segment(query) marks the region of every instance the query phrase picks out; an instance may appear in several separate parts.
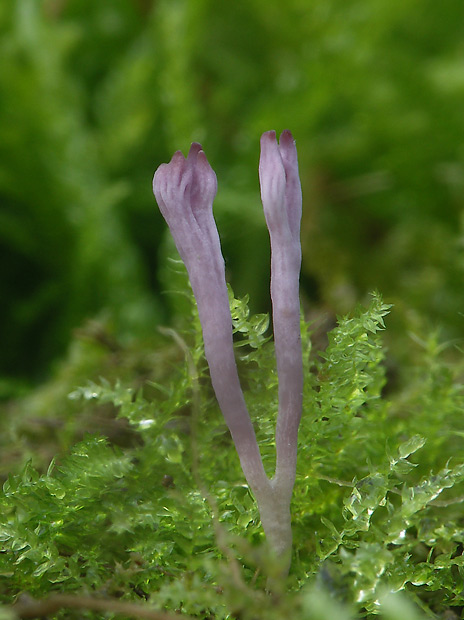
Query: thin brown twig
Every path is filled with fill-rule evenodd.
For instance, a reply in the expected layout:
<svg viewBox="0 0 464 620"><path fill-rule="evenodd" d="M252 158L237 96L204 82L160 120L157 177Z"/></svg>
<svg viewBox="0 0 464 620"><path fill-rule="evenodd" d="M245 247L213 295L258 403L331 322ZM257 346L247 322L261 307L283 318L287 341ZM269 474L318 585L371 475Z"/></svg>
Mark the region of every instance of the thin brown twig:
<svg viewBox="0 0 464 620"><path fill-rule="evenodd" d="M123 615L142 620L177 620L181 617L184 620L193 620L193 618L184 614L171 613L159 611L150 608L145 605L109 599L96 598L88 596L67 594L56 594L44 599L37 599L27 596L22 596L19 602L10 607L10 609L18 619L25 620L45 617L55 613L64 608L73 609L80 609L92 611L108 612Z"/></svg>
<svg viewBox="0 0 464 620"><path fill-rule="evenodd" d="M202 479L199 471L200 460L198 446L198 425L200 420L201 404L201 396L199 382L199 374L194 361L193 357L187 344L176 331L170 328L158 327L159 331L164 335L172 338L183 352L186 360L189 374L192 381L192 397L191 439L192 461L192 474L197 485L201 493L209 505L211 511L217 546L227 559L231 574L235 587L240 590L248 592L247 586L243 580L238 560L236 555L228 544L227 535L220 522L218 504Z"/></svg>

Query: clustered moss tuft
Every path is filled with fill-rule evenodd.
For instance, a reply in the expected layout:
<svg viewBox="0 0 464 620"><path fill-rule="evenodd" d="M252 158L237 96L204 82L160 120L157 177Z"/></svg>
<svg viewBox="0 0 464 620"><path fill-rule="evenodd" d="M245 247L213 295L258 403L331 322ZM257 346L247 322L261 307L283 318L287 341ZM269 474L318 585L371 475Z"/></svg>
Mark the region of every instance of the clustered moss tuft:
<svg viewBox="0 0 464 620"><path fill-rule="evenodd" d="M389 394L382 334L390 307L375 293L368 307L338 320L324 352L314 353L310 345L310 328L304 324L303 335L306 380L297 477L292 508L294 524L294 557L291 574L277 601L265 593L266 578L278 572L264 550L258 512L243 478L230 436L212 394L202 351L201 331L192 300L192 316L178 329L164 332L165 344L180 349L180 363L173 362L165 385L149 380L137 388L126 381L99 380L74 389L69 396L74 405L97 413L110 407L115 417L127 424L131 440L124 448L93 432L54 459L46 471L38 471L30 461L5 481L0 498L0 590L2 603L9 605L21 592L40 599L56 592L120 599L203 618L257 617L330 618L355 618L379 614L383 617L425 618L450 606L463 606L462 584L464 523L460 509L464 488L464 461L459 447L463 432L464 395L459 366L447 366L442 349L423 343L421 363L414 369L415 383ZM246 299L235 299L231 291L232 314L237 335L237 358L266 467L272 470L274 428L276 412L276 378L272 343L266 335L267 317L250 315Z"/></svg>

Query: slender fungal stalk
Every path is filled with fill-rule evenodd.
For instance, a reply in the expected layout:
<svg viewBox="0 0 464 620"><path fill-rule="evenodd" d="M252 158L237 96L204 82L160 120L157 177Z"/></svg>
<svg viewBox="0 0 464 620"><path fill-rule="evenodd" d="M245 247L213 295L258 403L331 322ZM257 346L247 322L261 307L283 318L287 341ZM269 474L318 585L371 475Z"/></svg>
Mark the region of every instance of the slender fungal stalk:
<svg viewBox="0 0 464 620"><path fill-rule="evenodd" d="M300 321L299 282L301 262L300 226L302 211L302 197L296 147L291 133L287 130L281 134L279 145L274 131L265 132L261 138L261 152L259 170L262 203L271 241L271 292L275 351L279 384L278 390L279 406L276 430L276 471L272 480L274 508L273 523L266 526L272 546L289 564L292 541L290 506L296 471L298 431L302 410L303 374ZM263 506L260 510L264 529L268 510Z"/></svg>
<svg viewBox="0 0 464 620"><path fill-rule="evenodd" d="M186 266L197 305L204 338L205 354L209 366L212 383L219 404L237 449L243 470L252 490L258 495L268 487L269 483L264 470L252 423L249 416L239 381L233 348L232 325L225 275L225 268L218 234L212 211L212 205L217 189L216 177L199 144L193 143L186 160L180 151L176 152L169 164L162 164L155 173L153 184L154 193L163 216L168 224L180 255Z"/></svg>
<svg viewBox="0 0 464 620"><path fill-rule="evenodd" d="M297 451L297 438L302 408L303 374L300 325L299 281L301 261L300 226L302 210L302 196L298 170L297 152L291 133L285 130L280 137L280 145L277 144L275 131L263 133L261 140L261 153L259 169L262 202L271 242L271 291L275 350L279 383L279 410L276 431L276 471L274 481L277 488L281 486L291 494L295 478Z"/></svg>
<svg viewBox="0 0 464 620"><path fill-rule="evenodd" d="M278 146L274 132L264 133L261 140L260 177L262 201L271 241L271 290L275 346L279 384L279 411L276 430L276 473L271 480L266 476L254 430L241 389L233 349L232 324L225 278L225 269L217 230L212 211L212 205L217 189L216 177L199 144L193 143L186 160L180 151L175 153L169 164L162 164L156 172L153 181L153 190L160 209L170 229L180 255L186 266L198 308L212 384L219 404L234 441L246 479L257 501L263 526L269 545L281 562L283 576L288 572L292 545L290 502L295 478L298 427L301 416L303 376L302 372L298 293L301 252L299 237L301 213L301 196L296 149L290 131L284 131Z"/></svg>

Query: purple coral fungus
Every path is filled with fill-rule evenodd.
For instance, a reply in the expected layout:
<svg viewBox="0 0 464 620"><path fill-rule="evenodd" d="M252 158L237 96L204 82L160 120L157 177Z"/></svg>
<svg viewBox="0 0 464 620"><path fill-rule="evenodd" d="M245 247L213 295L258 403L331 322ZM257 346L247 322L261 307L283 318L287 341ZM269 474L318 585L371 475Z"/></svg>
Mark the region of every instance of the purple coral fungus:
<svg viewBox="0 0 464 620"><path fill-rule="evenodd" d="M153 181L153 190L161 212L169 227L180 255L186 266L197 305L212 383L218 402L234 441L246 479L257 501L262 523L269 545L282 562L282 574L288 571L292 544L290 502L295 478L298 427L301 416L303 379L300 336L299 281L301 254L299 236L301 213L301 195L296 148L291 133L284 130L278 145L274 131L262 135L259 169L262 202L271 242L271 291L275 348L279 383L279 409L276 431L276 468L274 477L270 480L265 473L253 426L245 402L238 375L233 348L232 325L221 245L211 207L217 190L216 176L199 144L192 144L187 159L177 150L169 164L163 164L157 169Z"/></svg>

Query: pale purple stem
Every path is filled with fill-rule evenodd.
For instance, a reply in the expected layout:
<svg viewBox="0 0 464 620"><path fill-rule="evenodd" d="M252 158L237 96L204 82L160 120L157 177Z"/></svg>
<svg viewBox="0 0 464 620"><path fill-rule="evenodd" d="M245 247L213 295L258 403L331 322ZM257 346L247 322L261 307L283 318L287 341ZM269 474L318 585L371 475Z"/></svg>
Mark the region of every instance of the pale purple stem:
<svg viewBox="0 0 464 620"><path fill-rule="evenodd" d="M218 234L212 211L212 205L217 189L216 177L199 144L193 144L186 160L180 152L175 153L170 163L161 165L155 173L153 184L154 193L161 211L168 224L180 255L186 266L197 305L202 327L206 358L209 366L212 384L220 407L230 431L246 478L256 496L265 494L270 484L264 470L254 430L245 402L239 380L233 347L232 323L225 277L225 268Z"/></svg>
<svg viewBox="0 0 464 620"><path fill-rule="evenodd" d="M273 482L275 487L290 498L295 479L297 452L297 438L302 409L303 375L301 344L300 321L299 282L301 262L300 225L302 208L302 199L296 148L290 131L284 131L280 137L280 144L277 144L275 132L271 131L263 134L261 141L261 153L259 169L262 201L271 244L271 292L273 315L273 327L279 387L279 409L276 430L276 472Z"/></svg>

